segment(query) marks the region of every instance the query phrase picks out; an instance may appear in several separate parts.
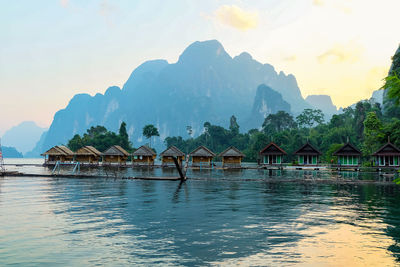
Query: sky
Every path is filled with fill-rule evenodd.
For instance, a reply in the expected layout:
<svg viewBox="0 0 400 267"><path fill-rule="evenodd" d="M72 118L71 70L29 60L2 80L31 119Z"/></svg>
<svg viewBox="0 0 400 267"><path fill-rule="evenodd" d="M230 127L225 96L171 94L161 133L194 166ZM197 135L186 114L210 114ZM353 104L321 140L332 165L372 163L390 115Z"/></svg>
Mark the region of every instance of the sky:
<svg viewBox="0 0 400 267"><path fill-rule="evenodd" d="M391 59L400 42L398 23L400 0L242 0L148 0L144 1L130 0L60 0L16 1L0 0L0 91L1 95L0 134L23 121L33 120L43 127L49 127L56 111L64 108L75 93L103 93L109 86L116 85L122 87L133 70L146 60L165 59L172 63L176 61L185 48L193 42L214 39L220 41L230 55L235 56L244 51L249 52L253 58L263 63L272 64L276 70L294 74L304 97L311 94L329 94L335 105L344 107L371 96L372 92L380 87L391 63Z"/></svg>

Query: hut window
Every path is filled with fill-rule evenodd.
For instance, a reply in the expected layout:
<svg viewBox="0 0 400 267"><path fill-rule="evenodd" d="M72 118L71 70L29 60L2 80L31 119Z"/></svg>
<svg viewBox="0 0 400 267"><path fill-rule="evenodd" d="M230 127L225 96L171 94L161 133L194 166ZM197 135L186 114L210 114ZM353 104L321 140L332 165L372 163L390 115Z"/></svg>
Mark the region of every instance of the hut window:
<svg viewBox="0 0 400 267"><path fill-rule="evenodd" d="M384 157L380 156L379 159L379 163L380 165L384 165Z"/></svg>
<svg viewBox="0 0 400 267"><path fill-rule="evenodd" d="M312 157L312 162L313 164L317 164L317 157L315 156Z"/></svg>
<svg viewBox="0 0 400 267"><path fill-rule="evenodd" d="M143 156L139 156L139 159L142 160L143 158Z"/></svg>

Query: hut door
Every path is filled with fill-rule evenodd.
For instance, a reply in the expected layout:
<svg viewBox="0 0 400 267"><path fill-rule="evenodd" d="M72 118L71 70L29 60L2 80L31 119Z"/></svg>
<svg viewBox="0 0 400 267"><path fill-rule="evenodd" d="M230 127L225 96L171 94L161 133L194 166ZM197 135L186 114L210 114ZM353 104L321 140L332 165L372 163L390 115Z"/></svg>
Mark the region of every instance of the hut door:
<svg viewBox="0 0 400 267"><path fill-rule="evenodd" d="M388 166L389 164L389 156L385 156L385 166Z"/></svg>
<svg viewBox="0 0 400 267"><path fill-rule="evenodd" d="M269 155L269 164L274 164L273 157L272 155Z"/></svg>

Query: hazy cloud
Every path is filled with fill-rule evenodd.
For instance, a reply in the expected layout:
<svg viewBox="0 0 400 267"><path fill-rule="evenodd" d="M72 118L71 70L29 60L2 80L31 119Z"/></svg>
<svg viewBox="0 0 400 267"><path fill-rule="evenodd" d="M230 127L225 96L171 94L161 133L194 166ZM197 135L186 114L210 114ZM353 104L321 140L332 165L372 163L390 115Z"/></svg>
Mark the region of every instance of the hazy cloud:
<svg viewBox="0 0 400 267"><path fill-rule="evenodd" d="M323 6L324 5L324 1L322 0L313 0L313 5L318 6Z"/></svg>
<svg viewBox="0 0 400 267"><path fill-rule="evenodd" d="M69 0L60 0L60 3L62 7L66 8L68 6L69 2Z"/></svg>
<svg viewBox="0 0 400 267"><path fill-rule="evenodd" d="M360 58L363 51L363 47L353 41L352 41L344 45L342 44L336 44L331 48L326 51L322 54L317 57L319 63L336 63L349 62L353 63L358 61Z"/></svg>
<svg viewBox="0 0 400 267"><path fill-rule="evenodd" d="M294 55L289 55L291 56L287 56L282 59L285 61L287 61L292 62L297 60L297 57Z"/></svg>
<svg viewBox="0 0 400 267"><path fill-rule="evenodd" d="M239 30L245 31L254 28L258 26L258 12L252 12L246 11L242 9L235 5L224 5L219 8L215 11L215 16L220 23L230 26Z"/></svg>
<svg viewBox="0 0 400 267"><path fill-rule="evenodd" d="M351 0L329 0L331 1L325 0L313 0L312 3L314 6L319 7L325 6L337 9L344 13L349 14L352 12L351 4L352 4Z"/></svg>

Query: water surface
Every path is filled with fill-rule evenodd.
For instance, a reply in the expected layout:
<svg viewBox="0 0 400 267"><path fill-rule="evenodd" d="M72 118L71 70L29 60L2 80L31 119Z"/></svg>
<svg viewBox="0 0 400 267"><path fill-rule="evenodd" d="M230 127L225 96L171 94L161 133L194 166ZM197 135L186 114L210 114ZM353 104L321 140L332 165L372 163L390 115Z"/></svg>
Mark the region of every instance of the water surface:
<svg viewBox="0 0 400 267"><path fill-rule="evenodd" d="M398 264L400 248L400 190L397 186L300 184L282 183L269 183L269 179L285 179L301 174L294 172L275 173L270 177L268 172L254 170L247 172L208 171L204 170L196 173L198 178L190 180L183 184L171 181L142 181L105 178L78 179L35 177L10 177L0 178L0 265L49 266L62 265L74 266L113 265L236 265L305 265L352 266L356 265L389 266ZM160 170L146 170L157 174ZM324 177L330 174L316 174Z"/></svg>

